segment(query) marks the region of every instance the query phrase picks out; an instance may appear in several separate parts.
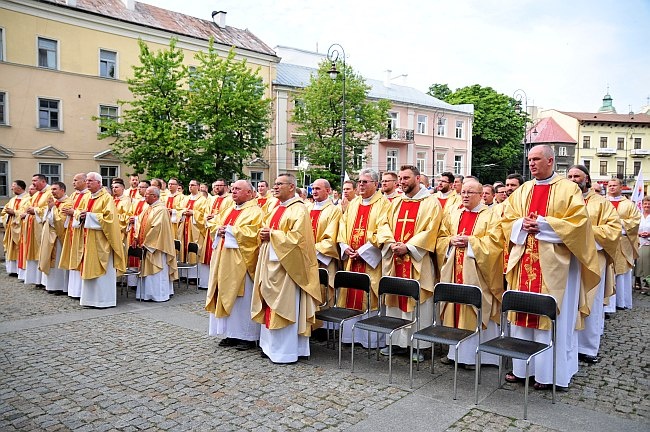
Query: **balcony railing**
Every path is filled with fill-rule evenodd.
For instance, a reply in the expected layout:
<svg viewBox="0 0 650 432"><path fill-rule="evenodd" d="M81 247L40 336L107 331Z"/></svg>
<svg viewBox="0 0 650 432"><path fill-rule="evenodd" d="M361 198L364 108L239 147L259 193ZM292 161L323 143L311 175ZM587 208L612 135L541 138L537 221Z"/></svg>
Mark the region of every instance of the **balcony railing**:
<svg viewBox="0 0 650 432"><path fill-rule="evenodd" d="M389 129L385 132L381 133L380 139L387 140L395 141L412 142L414 141L414 130L408 129L394 128L396 129Z"/></svg>
<svg viewBox="0 0 650 432"><path fill-rule="evenodd" d="M631 157L642 157L649 156L650 154L650 149L632 149L630 152Z"/></svg>
<svg viewBox="0 0 650 432"><path fill-rule="evenodd" d="M597 148L596 151L597 155L602 156L611 156L616 154L617 150L614 148Z"/></svg>

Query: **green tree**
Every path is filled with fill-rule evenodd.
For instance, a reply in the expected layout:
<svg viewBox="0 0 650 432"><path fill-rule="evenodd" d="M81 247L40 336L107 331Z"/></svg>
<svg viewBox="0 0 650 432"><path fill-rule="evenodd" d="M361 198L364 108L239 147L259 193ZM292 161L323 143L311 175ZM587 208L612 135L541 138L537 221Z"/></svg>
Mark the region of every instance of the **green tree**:
<svg viewBox="0 0 650 432"><path fill-rule="evenodd" d="M453 93L447 84L441 84L435 83L430 86L428 93L429 95L444 101Z"/></svg>
<svg viewBox="0 0 650 432"><path fill-rule="evenodd" d="M261 153L268 144L267 133L271 118L271 100L265 97L266 86L258 73L259 69L251 70L245 60L241 61L235 60L235 53L232 48L227 57L223 58L219 56L212 40L210 40L208 50L197 53L196 58L199 63L191 74L187 120L189 125L190 139L195 150L192 156L192 164L186 168L191 177L210 180L220 177L229 178L235 175L240 178L244 176L242 169L244 160Z"/></svg>
<svg viewBox="0 0 650 432"><path fill-rule="evenodd" d="M294 149L302 153L313 167L308 171L312 178L326 178L334 185L340 185L341 161L343 93L343 73L339 73L336 80L332 80L328 73L331 63L325 60L320 64L316 73L311 76L310 83L295 96L296 103L292 121L296 123L299 135ZM362 167L365 157L365 149L375 138L377 134L386 129L387 118L390 102L386 100L372 101L368 100L369 87L361 76L355 73L351 66L345 65L345 102L346 138L345 142L346 162L345 171L351 174ZM343 72L343 62L337 62L337 69Z"/></svg>
<svg viewBox="0 0 650 432"><path fill-rule="evenodd" d="M521 171L521 166L523 147L522 142L526 120L517 110L517 103L512 97L499 93L490 87L483 87L476 84L471 86L460 88L446 96L443 100L451 104L474 104L474 110L472 160L473 173L485 183L491 183L498 180L503 180L507 174ZM448 89L447 84L435 84L430 87L430 95L433 89Z"/></svg>
<svg viewBox="0 0 650 432"><path fill-rule="evenodd" d="M124 163L131 166L135 172L147 172L150 177L183 177L191 152L187 135L187 128L184 120L187 101L187 90L182 87L187 77L187 70L183 65L183 51L176 47L176 39L171 39L169 49L153 52L142 40L138 40L140 51L139 58L140 64L133 67L133 77L126 80L133 97L132 101L118 100L121 110L121 118L117 121L113 119L100 118L101 133L98 138L116 137L111 147Z"/></svg>

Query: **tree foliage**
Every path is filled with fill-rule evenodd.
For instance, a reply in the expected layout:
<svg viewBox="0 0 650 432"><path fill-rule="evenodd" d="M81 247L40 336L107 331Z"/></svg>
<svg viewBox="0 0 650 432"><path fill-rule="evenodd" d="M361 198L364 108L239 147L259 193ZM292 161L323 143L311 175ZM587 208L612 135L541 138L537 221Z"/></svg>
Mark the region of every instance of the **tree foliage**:
<svg viewBox="0 0 650 432"><path fill-rule="evenodd" d="M444 101L453 93L447 84L436 84L438 83L430 85L428 93L429 95Z"/></svg>
<svg viewBox="0 0 650 432"><path fill-rule="evenodd" d="M521 165L523 148L522 141L525 130L526 118L517 112L517 103L512 97L499 93L490 87L483 87L476 84L471 86L460 88L446 96L444 100L451 104L474 104L474 110L472 160L473 174L477 175L483 182L493 182L497 180L504 180L507 174L521 171ZM430 88L430 95L433 88L438 90L449 87L445 84L433 84Z"/></svg>
<svg viewBox="0 0 650 432"><path fill-rule="evenodd" d="M255 70L249 69L245 61L236 61L233 49L226 58L219 58L212 39L207 50L196 54L197 68L191 71L183 64L183 51L176 47L176 40L172 39L168 49L152 52L145 42L140 41L140 64L133 67L133 77L126 80L134 99L118 101L122 111L120 120L100 118L101 131L99 138L115 137L112 148L125 164L129 165L137 172L146 172L151 177L177 177L185 182L192 178L202 181L211 181L218 177L231 178L235 175L241 178L243 161L261 152L267 144L266 133L270 123L270 100L264 97L265 85Z"/></svg>
<svg viewBox="0 0 650 432"><path fill-rule="evenodd" d="M343 103L343 75L345 75L345 108L346 130L345 142L346 162L345 170L350 174L361 168L365 159L366 148L386 126L388 111L390 104L388 100L370 101L367 96L370 88L361 76L355 73L351 65L345 65L345 74L339 73L336 79L332 80L328 73L331 63L325 60L319 66L317 73L311 76L310 83L295 96L296 103L292 121L296 123L299 135L296 142L295 149L305 156L312 168L308 171L312 177L326 178L334 185L340 184L341 162ZM343 62L337 62L337 70L343 71Z"/></svg>

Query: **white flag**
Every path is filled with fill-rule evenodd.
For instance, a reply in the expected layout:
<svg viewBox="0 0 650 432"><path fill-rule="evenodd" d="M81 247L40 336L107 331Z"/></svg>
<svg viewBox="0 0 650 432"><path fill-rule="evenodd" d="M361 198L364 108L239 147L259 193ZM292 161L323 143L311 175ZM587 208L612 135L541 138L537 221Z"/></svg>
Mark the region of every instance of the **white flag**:
<svg viewBox="0 0 650 432"><path fill-rule="evenodd" d="M633 192L632 193L631 199L641 211L641 203L644 196L644 182L642 172L643 171L639 170Z"/></svg>

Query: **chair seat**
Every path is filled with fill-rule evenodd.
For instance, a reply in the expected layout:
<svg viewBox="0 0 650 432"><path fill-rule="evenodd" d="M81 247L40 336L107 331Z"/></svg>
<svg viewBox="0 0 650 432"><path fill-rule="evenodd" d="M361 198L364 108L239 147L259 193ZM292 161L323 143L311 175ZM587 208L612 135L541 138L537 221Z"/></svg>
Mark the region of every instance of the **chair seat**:
<svg viewBox="0 0 650 432"><path fill-rule="evenodd" d="M415 333L414 332L413 339L450 345L454 345L460 341L474 334L474 331L444 326L430 326Z"/></svg>
<svg viewBox="0 0 650 432"><path fill-rule="evenodd" d="M388 333L394 330L413 324L413 320L384 316L374 316L359 321L353 326L357 329L363 329L371 332Z"/></svg>
<svg viewBox="0 0 650 432"><path fill-rule="evenodd" d="M131 269L127 268L124 272L123 275L138 275L140 274L140 270L138 269Z"/></svg>
<svg viewBox="0 0 650 432"><path fill-rule="evenodd" d="M339 324L343 321L354 317L363 315L365 312L353 309L334 307L324 309L316 313L316 319L323 321L337 323Z"/></svg>
<svg viewBox="0 0 650 432"><path fill-rule="evenodd" d="M523 360L527 359L532 355L541 351L549 347L551 345L512 337L499 337L485 342L479 345L479 351Z"/></svg>

